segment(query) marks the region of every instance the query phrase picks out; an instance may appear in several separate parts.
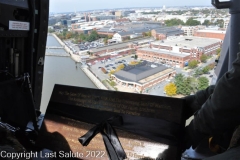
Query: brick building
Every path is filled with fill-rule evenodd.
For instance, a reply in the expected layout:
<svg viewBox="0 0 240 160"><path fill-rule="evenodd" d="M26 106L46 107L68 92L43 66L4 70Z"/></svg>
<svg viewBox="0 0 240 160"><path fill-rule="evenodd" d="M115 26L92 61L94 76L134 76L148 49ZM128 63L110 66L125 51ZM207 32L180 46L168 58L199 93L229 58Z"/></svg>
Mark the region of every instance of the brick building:
<svg viewBox="0 0 240 160"><path fill-rule="evenodd" d="M156 39L161 40L165 39L170 36L176 36L183 35L184 33L180 28L172 27L162 27L164 28L160 28L151 30L151 32L152 36Z"/></svg>
<svg viewBox="0 0 240 160"><path fill-rule="evenodd" d="M199 30L195 32L194 35L194 36L201 37L211 38L215 38L219 39L224 40L226 32L227 31L213 30Z"/></svg>
<svg viewBox="0 0 240 160"><path fill-rule="evenodd" d="M145 61L143 61L143 62L137 65L133 66L128 66L121 70L111 75L112 80L113 80L118 84L122 86L131 87L135 89L135 91L140 92L138 93L144 92L148 92L148 89L161 82L170 78L176 74L176 72L172 69L159 64L152 63Z"/></svg>
<svg viewBox="0 0 240 160"><path fill-rule="evenodd" d="M137 52L138 57L144 60L152 61L166 64L177 67L184 67L187 62L194 59L200 61L200 58L203 54L207 55L211 55L215 54L217 49L220 48L221 42L221 40L210 38L190 37L186 37L182 36L180 37L173 37L163 41L163 40L159 41L151 42L150 48L146 48L138 49Z"/></svg>

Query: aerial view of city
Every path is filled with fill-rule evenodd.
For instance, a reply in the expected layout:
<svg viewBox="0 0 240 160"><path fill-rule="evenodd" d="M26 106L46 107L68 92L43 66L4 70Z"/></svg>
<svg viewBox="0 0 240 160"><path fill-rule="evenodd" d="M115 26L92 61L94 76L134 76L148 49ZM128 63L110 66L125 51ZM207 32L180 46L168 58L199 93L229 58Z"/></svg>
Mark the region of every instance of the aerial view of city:
<svg viewBox="0 0 240 160"><path fill-rule="evenodd" d="M106 3L105 7L100 5L89 6L85 8L81 7L81 3L71 6L69 2L66 8L60 8L60 3L64 3L63 1L59 2L51 0L50 3L50 9L48 33L48 40L46 48L46 60L51 59L51 65L47 68L59 68L51 66L56 62L56 56L62 60L70 57L71 62L60 62L62 66L66 66L73 65L72 71L66 69L66 73L72 72L71 79L82 81L81 86L86 87L108 90L161 96L180 97L193 94L200 90L204 89L215 82L214 70L221 52L221 48L229 21L230 17L227 9L218 10L212 7L208 1L195 4L185 1L186 5L175 6L174 4L159 4L154 7L143 5L137 6L115 5L112 3ZM82 76L73 78L78 74ZM69 85L79 85L73 83ZM63 69L60 71L65 74Z"/></svg>
<svg viewBox="0 0 240 160"><path fill-rule="evenodd" d="M240 0L184 0L180 1L172 0L134 0L128 1L98 0L0 0L0 124L0 159L63 159L104 160L217 160L240 159L240 109L239 104L240 82Z"/></svg>

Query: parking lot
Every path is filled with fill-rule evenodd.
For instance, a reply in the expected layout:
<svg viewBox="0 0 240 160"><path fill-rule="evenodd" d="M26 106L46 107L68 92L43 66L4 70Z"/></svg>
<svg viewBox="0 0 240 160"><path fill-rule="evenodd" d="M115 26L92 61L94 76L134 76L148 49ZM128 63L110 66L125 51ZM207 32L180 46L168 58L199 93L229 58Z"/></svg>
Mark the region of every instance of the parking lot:
<svg viewBox="0 0 240 160"><path fill-rule="evenodd" d="M130 56L121 57L117 58L107 59L103 61L95 61L95 64L90 66L91 67L89 67L92 72L100 78L100 80L104 80L109 79L109 77L108 73L111 71L111 70L115 70L119 65L123 64L127 66L129 63L130 62L134 60L133 58L130 58L134 55L128 55ZM107 74L104 74L101 69L102 68L103 68L108 72Z"/></svg>

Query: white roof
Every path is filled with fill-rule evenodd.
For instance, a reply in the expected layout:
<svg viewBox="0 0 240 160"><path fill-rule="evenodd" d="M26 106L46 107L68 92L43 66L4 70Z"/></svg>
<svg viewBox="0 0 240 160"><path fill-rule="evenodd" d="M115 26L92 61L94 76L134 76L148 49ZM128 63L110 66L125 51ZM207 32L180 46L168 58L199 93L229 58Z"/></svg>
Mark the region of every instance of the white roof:
<svg viewBox="0 0 240 160"><path fill-rule="evenodd" d="M196 32L201 32L214 33L221 33L226 34L226 31L214 30L199 30Z"/></svg>
<svg viewBox="0 0 240 160"><path fill-rule="evenodd" d="M176 46L184 48L190 48L205 47L215 43L217 43L221 41L220 39L211 38L207 38L191 36L178 36L176 37L172 36L174 37L170 37L166 40L162 40L153 42L150 43L152 44L165 46L169 46L174 47Z"/></svg>

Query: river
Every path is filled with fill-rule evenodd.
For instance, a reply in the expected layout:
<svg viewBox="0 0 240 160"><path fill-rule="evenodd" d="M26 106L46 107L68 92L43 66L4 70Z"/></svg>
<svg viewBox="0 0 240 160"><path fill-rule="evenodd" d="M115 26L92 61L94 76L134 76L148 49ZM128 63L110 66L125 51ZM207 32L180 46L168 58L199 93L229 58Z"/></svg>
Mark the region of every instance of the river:
<svg viewBox="0 0 240 160"><path fill-rule="evenodd" d="M93 88L97 88L92 82L80 68L81 64L74 61L69 57L51 56L47 56L46 54L45 58L44 71L43 85L42 96L41 105L41 109L40 109L42 113L45 113L53 88L55 84L61 84L65 85L82 87ZM47 42L47 46L61 46L53 36L48 36ZM62 49L49 49L51 50L46 50L46 52L52 52L62 54L66 52Z"/></svg>

